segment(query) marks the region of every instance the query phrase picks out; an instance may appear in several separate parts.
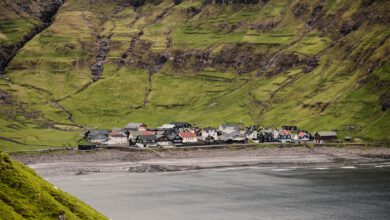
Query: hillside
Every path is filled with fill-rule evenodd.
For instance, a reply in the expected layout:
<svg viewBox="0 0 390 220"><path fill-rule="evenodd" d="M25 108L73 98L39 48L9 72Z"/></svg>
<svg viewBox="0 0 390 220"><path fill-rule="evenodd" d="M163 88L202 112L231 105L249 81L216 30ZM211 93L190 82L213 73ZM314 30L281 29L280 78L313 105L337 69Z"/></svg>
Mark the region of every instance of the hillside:
<svg viewBox="0 0 390 220"><path fill-rule="evenodd" d="M153 126L172 121L189 121L200 126L217 125L226 121L236 121L264 126L279 126L283 124L294 124L311 131L324 130L338 130L341 135L350 135L372 141L389 142L390 132L390 83L389 45L390 2L385 0L281 0L221 1L187 0L182 1L164 0L123 1L107 0L67 0L60 8L51 25L25 44L7 66L5 74L0 80L0 142L9 150L74 145L81 137L80 133L84 127L110 128L123 126L130 121L141 121ZM11 24L18 27L17 18L1 18L0 23L0 36L7 36L7 27ZM22 35L26 31L19 28L10 32ZM10 42L9 38L3 37L3 42Z"/></svg>
<svg viewBox="0 0 390 220"><path fill-rule="evenodd" d="M0 219L5 220L32 219L42 220L47 219L58 219L58 215L59 211L65 211L66 219L83 219L87 220L108 219L84 203L78 200L74 197L58 189L41 178L31 169L11 159L7 154L0 152Z"/></svg>

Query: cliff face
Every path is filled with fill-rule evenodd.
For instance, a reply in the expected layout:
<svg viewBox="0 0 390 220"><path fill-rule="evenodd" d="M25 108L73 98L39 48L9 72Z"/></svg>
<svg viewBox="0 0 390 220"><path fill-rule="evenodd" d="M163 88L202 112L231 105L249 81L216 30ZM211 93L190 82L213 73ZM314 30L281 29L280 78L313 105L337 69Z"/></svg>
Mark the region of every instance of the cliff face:
<svg viewBox="0 0 390 220"><path fill-rule="evenodd" d="M0 82L0 89L13 100L11 104L4 104L2 120L2 135L7 138L20 139L27 130L36 134L36 139L23 141L26 143L51 145L54 140L49 140L43 133L59 133L71 138L74 144L78 137L74 131L83 126L107 128L124 126L128 121L141 121L153 126L171 121L190 121L200 126L217 125L226 121L237 121L264 126L296 125L308 130L337 130L341 136L349 135L377 141L388 141L389 133L389 43L390 2L383 0L341 1L311 0L208 1L204 0L181 1L171 0L92 0L88 1L68 0L63 4L51 26L36 36L17 53L7 67L8 81ZM12 106L24 106L24 111L14 111ZM56 139L55 145L65 145L64 140ZM35 117L30 117L30 112L36 112ZM11 111L16 117L7 117ZM13 142L11 146L24 147ZM25 28L19 24L19 29Z"/></svg>
<svg viewBox="0 0 390 220"><path fill-rule="evenodd" d="M62 4L62 0L50 0L46 1L28 0L13 1L5 0L0 1L0 22L1 30L0 34L3 38L0 38L0 75L4 73L4 69L15 54L23 45L47 27L51 22L54 15ZM23 24L23 28L17 27Z"/></svg>

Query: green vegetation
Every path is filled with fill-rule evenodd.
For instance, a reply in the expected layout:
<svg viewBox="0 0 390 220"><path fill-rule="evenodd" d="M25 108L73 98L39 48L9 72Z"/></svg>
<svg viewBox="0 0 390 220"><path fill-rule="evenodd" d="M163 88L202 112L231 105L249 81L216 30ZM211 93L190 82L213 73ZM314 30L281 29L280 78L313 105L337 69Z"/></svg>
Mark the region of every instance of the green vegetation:
<svg viewBox="0 0 390 220"><path fill-rule="evenodd" d="M83 219L87 220L108 219L81 201L50 184L37 175L33 170L11 159L7 154L0 152L0 214L1 212L0 219L4 220L33 219L39 220L50 219L57 219L59 211L65 211L66 219Z"/></svg>
<svg viewBox="0 0 390 220"><path fill-rule="evenodd" d="M12 43L16 42L22 38L24 34L25 34L31 30L34 26L38 24L38 21L34 19L17 18L14 18L10 19L0 20L0 43Z"/></svg>
<svg viewBox="0 0 390 220"><path fill-rule="evenodd" d="M171 0L165 0L158 4L146 4L138 8L120 6L112 2L97 0L92 4L77 0L68 0L60 10L54 22L50 27L27 43L11 62L7 69L9 80L0 79L0 89L12 95L12 104L3 105L0 117L0 143L6 151L36 148L74 146L82 136L82 127L110 128L123 126L131 121L142 121L153 127L171 121L189 121L200 126L215 126L226 121L241 121L247 124L258 124L262 126L280 126L284 124L293 124L314 132L320 130L337 130L340 137L347 135L375 142L390 142L389 112L382 109L381 97L389 93L388 81L390 76L388 51L390 31L387 24L389 3L384 1L375 2L367 6L360 1L334 0L324 1L321 13L313 17L313 11L322 1L272 0L254 5L203 5L201 0L186 1L175 6ZM98 38L110 38L110 49L104 67L102 78L92 83L90 67L94 64L98 48ZM154 72L149 72L161 54L169 59ZM369 21L364 18L365 12L377 14ZM118 66L123 54L130 51L129 57L123 59L123 66ZM7 39L6 29L2 27L0 39ZM12 27L25 28L16 24L5 26L12 32ZM346 29L347 33L341 33L342 28ZM203 56L210 60L199 60Z"/></svg>

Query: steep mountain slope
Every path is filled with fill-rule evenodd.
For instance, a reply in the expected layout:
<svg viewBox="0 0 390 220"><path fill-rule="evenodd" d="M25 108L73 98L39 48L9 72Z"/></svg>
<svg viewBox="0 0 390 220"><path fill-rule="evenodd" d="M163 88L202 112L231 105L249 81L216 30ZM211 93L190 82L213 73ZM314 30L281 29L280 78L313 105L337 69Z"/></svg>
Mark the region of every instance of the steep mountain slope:
<svg viewBox="0 0 390 220"><path fill-rule="evenodd" d="M66 219L86 219L94 220L107 218L100 214L95 210L84 203L56 188L42 179L31 169L12 160L9 156L4 153L0 152L0 219L5 220L30 219L35 219L39 220L48 219L58 219L58 215L59 211L65 211Z"/></svg>
<svg viewBox="0 0 390 220"><path fill-rule="evenodd" d="M309 130L336 129L343 135L351 135L377 141L389 141L390 132L389 93L389 42L390 2L383 0L323 0L309 1L287 0L237 1L205 1L199 0L177 1L167 0L153 1L67 0L60 9L52 25L28 42L9 64L7 70L8 80L0 80L0 90L13 100L1 118L1 135L12 149L16 147L24 148L23 144L65 146L78 140L77 129L84 126L106 128L123 126L129 121L142 121L152 126L171 121L186 120L202 126L216 125L225 121L237 121L265 126L279 126L283 124L294 124ZM15 102L24 107L15 111ZM52 140L53 135L64 138Z"/></svg>

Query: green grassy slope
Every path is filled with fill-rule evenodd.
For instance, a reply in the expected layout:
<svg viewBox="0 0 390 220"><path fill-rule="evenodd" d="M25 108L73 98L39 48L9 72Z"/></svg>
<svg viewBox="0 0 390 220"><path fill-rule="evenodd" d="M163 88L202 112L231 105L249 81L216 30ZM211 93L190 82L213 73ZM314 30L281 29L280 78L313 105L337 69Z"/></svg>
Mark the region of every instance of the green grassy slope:
<svg viewBox="0 0 390 220"><path fill-rule="evenodd" d="M58 189L45 181L40 177L31 169L11 159L7 154L0 152L0 219L5 220L30 219L44 220L45 219L58 219L58 211L65 211L66 215L66 219L88 219L92 220L101 219L107 219L106 217L100 214L95 210L84 203L78 200L74 197Z"/></svg>
<svg viewBox="0 0 390 220"><path fill-rule="evenodd" d="M388 49L390 45L388 25L390 5L388 1L354 1L350 0L308 1L271 0L252 5L204 5L201 0L184 1L176 6L171 0L165 0L158 4L146 4L138 8L123 7L110 1L98 0L93 5L77 0L68 0L60 10L52 26L29 42L17 55L8 67L9 80L0 80L0 88L24 105L27 111L40 112L38 119L32 119L26 114L17 114L21 119L17 120L2 116L0 129L2 136L28 144L42 142L48 145L63 146L76 143L82 126L103 128L120 127L131 121L143 121L149 125L154 126L174 120L186 120L202 126L217 125L225 121L237 121L264 126L279 126L283 124L294 124L311 131L335 129L342 135L351 135L373 141L389 141L390 133L388 110L383 110L389 91L389 58ZM97 40L101 38L108 38L110 49L105 62L102 78L92 83L90 70L98 50ZM48 140L46 135L55 132L64 139ZM24 138L27 126L34 140ZM7 142L12 148L19 144L0 139L0 143ZM39 124L43 119L52 126L45 127ZM168 61L160 65L157 61L163 56Z"/></svg>

